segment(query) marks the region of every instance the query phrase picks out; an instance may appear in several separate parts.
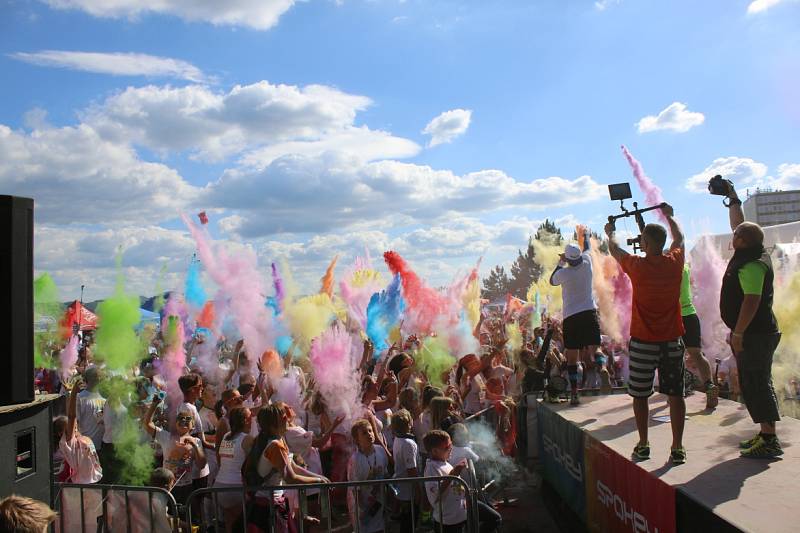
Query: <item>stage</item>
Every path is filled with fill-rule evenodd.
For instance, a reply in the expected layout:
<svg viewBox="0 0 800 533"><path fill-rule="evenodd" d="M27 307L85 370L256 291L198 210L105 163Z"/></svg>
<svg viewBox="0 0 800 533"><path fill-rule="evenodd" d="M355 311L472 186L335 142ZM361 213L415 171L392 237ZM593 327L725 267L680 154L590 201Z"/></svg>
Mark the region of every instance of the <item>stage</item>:
<svg viewBox="0 0 800 533"><path fill-rule="evenodd" d="M687 398L687 416L684 439L688 459L685 465L673 466L668 458L671 439L670 423L652 419L670 414L665 396L658 394L651 398L650 432L651 458L647 461L632 463L631 452L638 439L630 398L626 394L583 398L581 405L539 403L537 408L539 456L546 479L592 531L634 531L667 533L673 531L754 531L787 532L800 530L800 433L800 421L786 417L779 423L778 431L785 454L780 458L772 460L743 459L739 455L738 441L753 437L757 430L742 404L721 399L718 407L712 411L705 410L705 395L697 393Z"/></svg>

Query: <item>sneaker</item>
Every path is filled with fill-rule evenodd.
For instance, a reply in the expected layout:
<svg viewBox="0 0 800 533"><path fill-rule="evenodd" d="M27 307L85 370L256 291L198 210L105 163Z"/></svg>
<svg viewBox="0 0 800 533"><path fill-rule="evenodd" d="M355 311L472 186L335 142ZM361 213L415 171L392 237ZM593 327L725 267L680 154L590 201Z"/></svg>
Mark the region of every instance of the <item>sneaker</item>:
<svg viewBox="0 0 800 533"><path fill-rule="evenodd" d="M751 447L741 451L741 456L749 458L764 458L768 459L778 457L784 453L777 437L766 439L759 435L756 443Z"/></svg>
<svg viewBox="0 0 800 533"><path fill-rule="evenodd" d="M637 444L633 451L633 457L637 460L648 460L650 457L650 450L649 441L644 444Z"/></svg>
<svg viewBox="0 0 800 533"><path fill-rule="evenodd" d="M574 393L571 396L570 400L570 404L571 406L575 406L580 404L580 402L578 394Z"/></svg>
<svg viewBox="0 0 800 533"><path fill-rule="evenodd" d="M755 436L747 440L741 441L740 440L739 447L742 449L747 449L752 447L757 443L759 438L760 438L760 434L756 434Z"/></svg>
<svg viewBox="0 0 800 533"><path fill-rule="evenodd" d="M709 381L706 385L706 409L712 409L718 406L719 391L718 387Z"/></svg>
<svg viewBox="0 0 800 533"><path fill-rule="evenodd" d="M686 451L684 447L679 447L671 450L670 456L671 458L672 464L677 465L684 464L686 461Z"/></svg>
<svg viewBox="0 0 800 533"><path fill-rule="evenodd" d="M610 394L612 391L612 387L609 373L607 369L603 368L600 372L601 385L600 388L601 393L606 394Z"/></svg>

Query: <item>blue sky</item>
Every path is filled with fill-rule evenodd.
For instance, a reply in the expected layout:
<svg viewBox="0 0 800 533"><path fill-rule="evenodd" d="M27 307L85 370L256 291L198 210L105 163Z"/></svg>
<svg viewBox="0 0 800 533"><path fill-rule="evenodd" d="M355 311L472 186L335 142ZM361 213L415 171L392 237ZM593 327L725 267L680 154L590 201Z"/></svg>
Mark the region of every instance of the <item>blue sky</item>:
<svg viewBox="0 0 800 533"><path fill-rule="evenodd" d="M318 280L328 260L338 252L344 265L366 247L374 255L389 247L396 248L435 283L443 283L484 256L484 269L510 261L541 218L555 218L568 227L580 220L600 231L603 219L617 208L606 198L605 183L633 180L618 145L626 144L661 188L690 235L725 230L720 200L694 191L705 177L721 171L743 186L800 187L800 2L789 0L656 1L652 0L565 1L232 0L227 3L129 0L110 3L99 0L5 1L0 6L0 190L37 198L37 269L51 271L68 297L84 282L93 296L102 296L113 285L113 250L122 245L131 290L151 294L160 264L169 264L168 283L179 284L193 247L177 214L209 210L215 237L255 249L263 266L277 257L287 258L300 280Z"/></svg>

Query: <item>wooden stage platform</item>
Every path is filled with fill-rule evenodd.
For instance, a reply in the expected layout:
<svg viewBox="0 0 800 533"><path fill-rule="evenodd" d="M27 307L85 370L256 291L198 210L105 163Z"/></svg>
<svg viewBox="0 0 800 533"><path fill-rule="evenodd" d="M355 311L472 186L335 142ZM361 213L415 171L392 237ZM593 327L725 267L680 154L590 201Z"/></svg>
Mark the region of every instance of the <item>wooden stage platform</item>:
<svg viewBox="0 0 800 533"><path fill-rule="evenodd" d="M546 478L592 531L696 531L745 531L800 532L800 421L786 417L779 423L778 432L785 454L776 460L745 459L739 456L738 442L753 436L757 431L742 404L721 399L714 411L705 410L705 396L697 393L688 398L684 445L687 451L687 464L673 467L669 459L671 436L670 422L652 419L669 415L666 397L658 394L650 399L650 460L636 463L631 460L631 452L638 439L630 397L623 395L584 397L580 406L538 403L538 427L539 451Z"/></svg>

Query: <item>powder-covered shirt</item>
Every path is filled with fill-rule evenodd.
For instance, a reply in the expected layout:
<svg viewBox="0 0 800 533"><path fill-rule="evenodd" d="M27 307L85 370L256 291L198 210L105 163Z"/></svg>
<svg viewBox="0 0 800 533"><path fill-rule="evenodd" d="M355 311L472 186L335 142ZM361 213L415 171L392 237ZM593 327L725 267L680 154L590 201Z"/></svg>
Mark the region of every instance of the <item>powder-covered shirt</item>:
<svg viewBox="0 0 800 533"><path fill-rule="evenodd" d="M593 270L591 257L589 252L584 252L581 256L581 263L575 266L571 265L557 270L553 273L550 281L553 286L562 286L563 317L566 318L585 311L594 310L596 306L593 294L592 281Z"/></svg>
<svg viewBox="0 0 800 533"><path fill-rule="evenodd" d="M358 517L360 521L360 531L367 533L372 533L384 530L385 526L383 514L385 502L384 495L385 493L380 486L361 487L357 493L359 499L356 503L356 492L353 488L348 490L348 507L351 517L355 519L355 506L358 505ZM385 479L388 475L388 458L383 448L374 444L372 454L366 455L357 449L351 457L347 468L348 480L353 481L380 479Z"/></svg>
<svg viewBox="0 0 800 533"><path fill-rule="evenodd" d="M413 438L396 436L394 440L392 450L395 467L394 478L401 478L410 477L408 470L417 468L417 462L418 448L416 443ZM410 501L412 498L413 488L411 483L398 483L396 487L397 489L397 498L401 501Z"/></svg>
<svg viewBox="0 0 800 533"><path fill-rule="evenodd" d="M451 483L445 490L440 491L441 482L425 482L425 488L428 500L432 507L434 520L444 525L454 525L464 523L467 519L466 497L463 487L457 483ZM424 473L425 477L439 477L448 476L453 469L452 465L445 461L439 461L431 458L427 461Z"/></svg>
<svg viewBox="0 0 800 533"><path fill-rule="evenodd" d="M101 447L104 430L102 425L103 409L106 402L105 398L95 391L91 391L87 389L77 394L77 416L78 428L81 434L89 437L97 448Z"/></svg>
<svg viewBox="0 0 800 533"><path fill-rule="evenodd" d="M192 484L192 471L196 458L196 452L191 444L184 442L179 442L179 438L171 433L160 428L156 428L155 438L161 447L163 454L163 467L169 470L174 474L176 481L175 486L186 486ZM202 445L199 438L193 437L189 437L194 439L198 446Z"/></svg>
<svg viewBox="0 0 800 533"><path fill-rule="evenodd" d="M90 484L99 482L102 477L102 469L100 465L98 456L93 441L87 436L74 432L71 439L67 441L66 434L63 435L59 443L59 448L65 460L71 468L71 482L77 484Z"/></svg>

